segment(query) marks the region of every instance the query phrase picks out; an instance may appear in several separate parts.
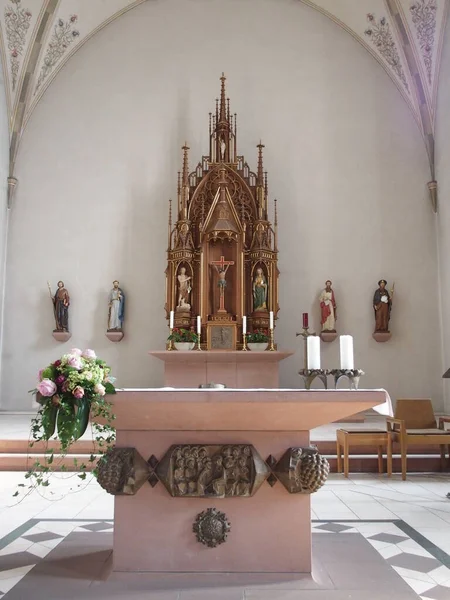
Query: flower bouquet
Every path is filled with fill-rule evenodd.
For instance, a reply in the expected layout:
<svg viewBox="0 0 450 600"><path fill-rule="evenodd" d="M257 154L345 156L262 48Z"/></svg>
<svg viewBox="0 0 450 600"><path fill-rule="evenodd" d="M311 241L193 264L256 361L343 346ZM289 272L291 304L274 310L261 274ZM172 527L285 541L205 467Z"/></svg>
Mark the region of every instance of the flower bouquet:
<svg viewBox="0 0 450 600"><path fill-rule="evenodd" d="M36 388L30 392L36 395L36 400L41 406L33 423L32 430L33 439L47 441L56 434L61 444L61 450L66 452L68 447L85 433L88 425L91 408L95 405L97 414L101 414L105 394L115 394L115 388L113 384L114 378L110 378L110 368L105 362L98 358L93 350L88 349L83 351L76 348L39 372L39 381Z"/></svg>
<svg viewBox="0 0 450 600"><path fill-rule="evenodd" d="M168 341L171 341L175 343L197 343L198 339L198 335L195 332L193 328L188 329L180 328L174 328L171 333L168 337Z"/></svg>
<svg viewBox="0 0 450 600"><path fill-rule="evenodd" d="M260 344L264 343L268 343L270 339L268 330L262 329L256 329L251 333L247 334L247 342L250 343L256 343Z"/></svg>

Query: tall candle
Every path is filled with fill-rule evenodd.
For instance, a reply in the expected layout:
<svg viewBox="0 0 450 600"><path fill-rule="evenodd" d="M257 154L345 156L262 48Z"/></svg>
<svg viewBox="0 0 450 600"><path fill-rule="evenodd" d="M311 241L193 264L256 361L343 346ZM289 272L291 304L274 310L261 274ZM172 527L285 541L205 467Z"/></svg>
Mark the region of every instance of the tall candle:
<svg viewBox="0 0 450 600"><path fill-rule="evenodd" d="M320 345L320 337L316 336L307 336L307 366L308 370L317 370L321 368Z"/></svg>
<svg viewBox="0 0 450 600"><path fill-rule="evenodd" d="M246 335L247 331L247 318L248 317L244 316L242 318L242 327L243 335Z"/></svg>
<svg viewBox="0 0 450 600"><path fill-rule="evenodd" d="M199 314L197 317L197 334L200 335L201 333L201 317Z"/></svg>
<svg viewBox="0 0 450 600"><path fill-rule="evenodd" d="M270 319L270 329L273 330L274 328L274 315L273 311L270 311L269 315Z"/></svg>
<svg viewBox="0 0 450 600"><path fill-rule="evenodd" d="M354 368L353 338L349 335L340 336L340 368L343 370L353 370Z"/></svg>
<svg viewBox="0 0 450 600"><path fill-rule="evenodd" d="M172 309L170 312L169 323L170 330L174 328L174 312Z"/></svg>
<svg viewBox="0 0 450 600"><path fill-rule="evenodd" d="M303 313L303 328L306 329L308 328L309 324L308 317L308 313Z"/></svg>

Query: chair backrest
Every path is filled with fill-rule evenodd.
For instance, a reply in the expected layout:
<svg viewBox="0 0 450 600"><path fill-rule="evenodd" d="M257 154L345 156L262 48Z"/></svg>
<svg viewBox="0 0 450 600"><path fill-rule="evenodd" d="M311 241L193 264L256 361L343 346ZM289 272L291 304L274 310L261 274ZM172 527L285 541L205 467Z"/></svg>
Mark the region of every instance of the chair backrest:
<svg viewBox="0 0 450 600"><path fill-rule="evenodd" d="M396 401L395 414L395 418L405 420L406 428L411 429L417 429L436 428L436 420L433 409L432 404L430 399L399 399Z"/></svg>

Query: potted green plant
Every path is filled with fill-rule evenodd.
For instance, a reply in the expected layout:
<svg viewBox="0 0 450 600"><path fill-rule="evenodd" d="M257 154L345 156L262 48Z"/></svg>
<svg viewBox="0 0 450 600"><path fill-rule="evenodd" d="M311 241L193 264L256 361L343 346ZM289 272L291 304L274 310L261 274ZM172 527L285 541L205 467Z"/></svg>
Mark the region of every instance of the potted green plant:
<svg viewBox="0 0 450 600"><path fill-rule="evenodd" d="M198 336L192 328L188 329L180 328L174 328L168 338L168 340L173 342L175 349L181 351L188 351L193 349L198 340Z"/></svg>
<svg viewBox="0 0 450 600"><path fill-rule="evenodd" d="M269 341L269 334L268 330L262 329L256 329L251 333L247 334L247 345L250 350L255 351L266 351Z"/></svg>

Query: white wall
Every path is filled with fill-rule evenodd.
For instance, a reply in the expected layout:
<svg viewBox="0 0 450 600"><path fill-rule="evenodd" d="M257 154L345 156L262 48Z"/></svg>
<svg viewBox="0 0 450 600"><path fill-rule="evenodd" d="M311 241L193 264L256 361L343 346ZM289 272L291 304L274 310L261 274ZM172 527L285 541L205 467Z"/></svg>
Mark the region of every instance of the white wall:
<svg viewBox="0 0 450 600"><path fill-rule="evenodd" d="M443 372L450 368L450 316L448 308L448 299L450 295L450 114L449 110L450 102L450 23L447 22L442 53L436 115L436 176L438 183L438 231L441 300L442 304L442 322L443 356L444 360ZM450 410L450 385L449 380L444 380L445 396L444 404L446 415Z"/></svg>
<svg viewBox="0 0 450 600"><path fill-rule="evenodd" d="M276 336L280 347L297 349L297 356L283 364L282 383L286 386L300 385L296 372L301 362L301 343L294 335L304 311L314 312L313 325L319 328L316 298L324 281L332 277L339 306L339 331L354 334L358 366L366 371L365 386L385 386L393 396L431 396L438 409L441 403L436 251L434 224L425 186L429 178L426 154L418 128L395 86L374 59L343 30L307 6L287 0L193 0L186 2L146 2L101 31L76 54L51 86L34 113L23 138L17 168L20 183L11 222L9 244L2 408L28 408L31 403L25 391L33 386L35 370L73 346L91 346L112 363L122 386L150 386L162 383L162 367L146 351L163 348L167 331L163 313L167 210L167 197L176 195L176 173L180 166L180 147L186 139L191 147L191 168L208 149L208 115L219 89L219 75L225 70L232 109L238 113L240 151L255 166L256 144L263 137L271 196L278 196L280 228L281 310ZM371 338L373 327L372 295L381 276L397 283L390 343L377 345ZM46 286L47 278L54 285L63 278L73 298L70 312L72 339L63 346L52 339L52 310ZM126 338L119 344L112 344L105 338L106 296L113 278L119 278L127 294ZM330 368L338 364L337 342L324 349L323 365Z"/></svg>
<svg viewBox="0 0 450 600"><path fill-rule="evenodd" d="M9 138L8 119L3 71L0 67L0 350L2 345L4 334L3 320L4 302L5 280L5 267L8 219L7 196L7 180L9 173ZM0 355L0 386L1 388L3 376L1 357ZM0 397L0 409L2 408L1 395Z"/></svg>

